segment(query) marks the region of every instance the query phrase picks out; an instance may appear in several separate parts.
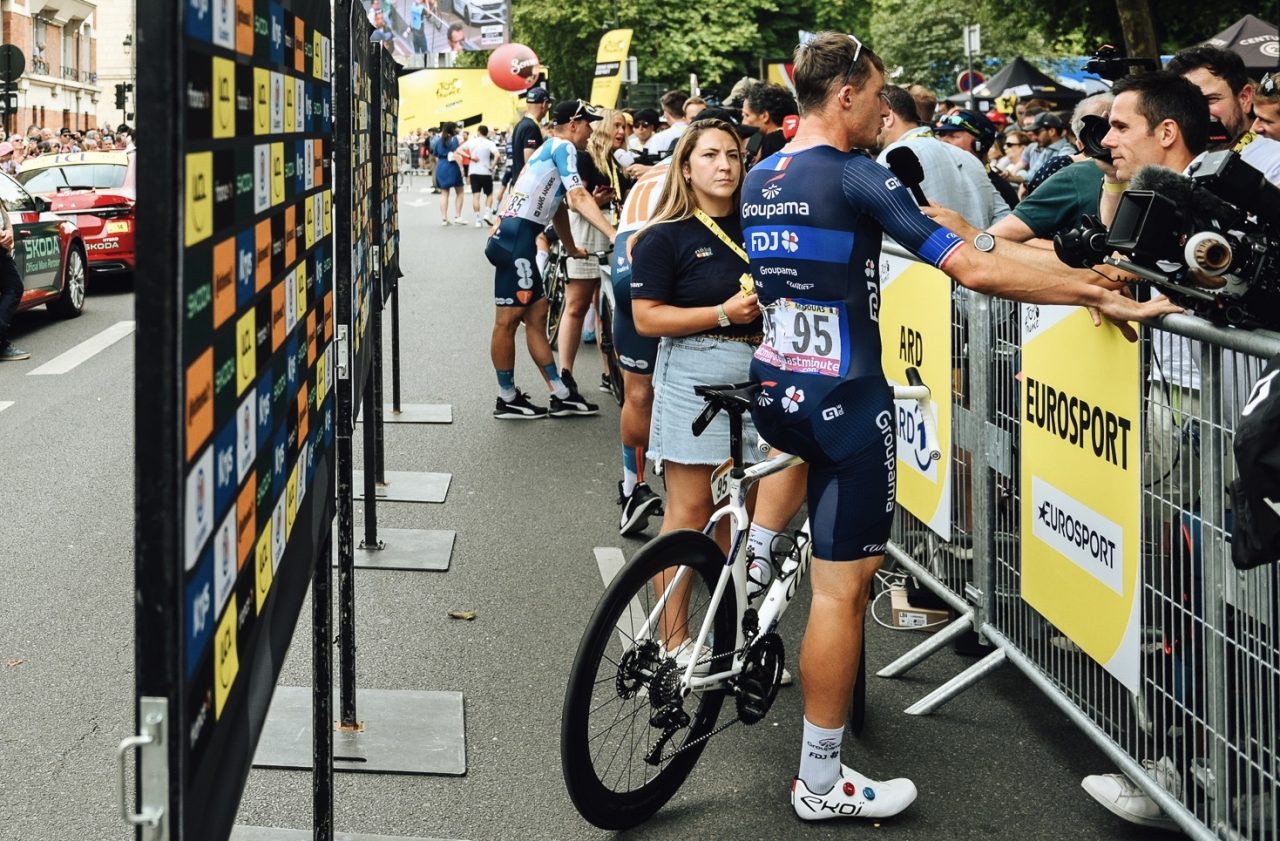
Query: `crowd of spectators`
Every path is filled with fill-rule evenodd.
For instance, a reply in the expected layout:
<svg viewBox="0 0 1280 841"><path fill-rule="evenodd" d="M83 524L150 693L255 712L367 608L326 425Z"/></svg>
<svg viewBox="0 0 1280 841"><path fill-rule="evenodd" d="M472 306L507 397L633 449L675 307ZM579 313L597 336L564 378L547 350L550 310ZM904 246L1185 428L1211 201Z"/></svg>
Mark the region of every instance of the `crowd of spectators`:
<svg viewBox="0 0 1280 841"><path fill-rule="evenodd" d="M42 156L94 151L131 151L134 147L131 127L121 123L115 131L108 128L79 131L66 128L58 130L32 125L23 133L14 132L5 139L0 139L0 170L13 175L26 161Z"/></svg>

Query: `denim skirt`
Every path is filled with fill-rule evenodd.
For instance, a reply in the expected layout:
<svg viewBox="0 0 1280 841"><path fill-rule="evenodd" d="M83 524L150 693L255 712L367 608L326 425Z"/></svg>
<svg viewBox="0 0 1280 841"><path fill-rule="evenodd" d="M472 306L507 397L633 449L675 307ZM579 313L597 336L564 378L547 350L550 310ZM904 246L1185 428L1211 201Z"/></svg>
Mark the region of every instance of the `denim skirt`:
<svg viewBox="0 0 1280 841"><path fill-rule="evenodd" d="M690 465L719 465L729 458L729 420L726 412L720 412L700 437L693 437L692 424L705 407L705 401L693 392L696 385L748 382L750 365L755 348L753 344L704 335L685 337L663 337L659 345L653 378L654 394L648 455L660 472L664 461ZM748 465L760 461L762 457L757 446L758 439L750 413L746 413L743 426L744 460Z"/></svg>

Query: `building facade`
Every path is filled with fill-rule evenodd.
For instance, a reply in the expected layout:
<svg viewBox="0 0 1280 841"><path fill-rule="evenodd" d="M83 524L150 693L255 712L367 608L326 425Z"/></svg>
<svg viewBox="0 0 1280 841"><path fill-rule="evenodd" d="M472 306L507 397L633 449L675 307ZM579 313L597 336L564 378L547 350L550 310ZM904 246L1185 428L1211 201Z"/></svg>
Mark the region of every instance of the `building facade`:
<svg viewBox="0 0 1280 841"><path fill-rule="evenodd" d="M96 34L98 83L102 93L97 105L98 125L116 128L123 122L134 127L136 108L135 90L126 95L125 109L116 106L116 87L121 84L134 85L136 81L135 61L136 21L134 0L97 0L97 29Z"/></svg>
<svg viewBox="0 0 1280 841"><path fill-rule="evenodd" d="M4 124L8 132L23 132L33 124L43 128L83 130L96 127L99 104L103 94L97 75L97 0L2 0L0 4L3 26L3 41L18 47L26 58L26 73L13 85L17 90L17 110L4 113Z"/></svg>

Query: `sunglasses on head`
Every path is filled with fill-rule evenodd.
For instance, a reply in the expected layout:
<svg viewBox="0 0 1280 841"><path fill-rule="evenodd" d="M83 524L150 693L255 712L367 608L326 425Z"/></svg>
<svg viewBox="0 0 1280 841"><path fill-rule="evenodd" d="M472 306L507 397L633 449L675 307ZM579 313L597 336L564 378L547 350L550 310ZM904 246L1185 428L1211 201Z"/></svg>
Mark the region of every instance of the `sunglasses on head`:
<svg viewBox="0 0 1280 841"><path fill-rule="evenodd" d="M1259 91L1263 96L1272 97L1280 94L1280 72L1265 75L1259 86Z"/></svg>
<svg viewBox="0 0 1280 841"><path fill-rule="evenodd" d="M860 56L863 49L863 44L856 36L849 34L845 36L855 44L855 52L849 68L844 76L842 84L848 84L855 73L857 69Z"/></svg>

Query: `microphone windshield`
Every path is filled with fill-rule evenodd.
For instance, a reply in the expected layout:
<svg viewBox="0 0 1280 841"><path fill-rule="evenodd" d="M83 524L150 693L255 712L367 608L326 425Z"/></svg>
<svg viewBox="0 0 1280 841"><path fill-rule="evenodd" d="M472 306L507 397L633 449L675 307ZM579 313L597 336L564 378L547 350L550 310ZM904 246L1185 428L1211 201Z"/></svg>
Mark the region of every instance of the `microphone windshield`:
<svg viewBox="0 0 1280 841"><path fill-rule="evenodd" d="M888 167L903 184L910 188L919 186L924 181L924 172L919 160L913 151L905 146L898 146L888 152L886 159Z"/></svg>

